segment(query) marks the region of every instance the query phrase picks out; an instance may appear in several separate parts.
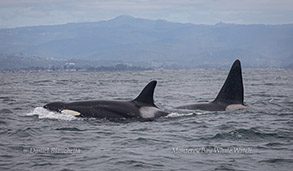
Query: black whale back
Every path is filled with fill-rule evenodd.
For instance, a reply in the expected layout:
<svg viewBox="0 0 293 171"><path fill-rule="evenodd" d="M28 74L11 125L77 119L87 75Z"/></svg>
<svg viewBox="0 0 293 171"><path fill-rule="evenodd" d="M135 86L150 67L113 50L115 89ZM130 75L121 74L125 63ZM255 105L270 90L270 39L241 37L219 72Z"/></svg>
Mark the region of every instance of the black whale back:
<svg viewBox="0 0 293 171"><path fill-rule="evenodd" d="M239 60L236 60L233 64L230 70L228 77L227 77L225 82L216 98L212 103L216 103L235 104L243 104L244 98L244 94L243 81L242 77L241 64Z"/></svg>

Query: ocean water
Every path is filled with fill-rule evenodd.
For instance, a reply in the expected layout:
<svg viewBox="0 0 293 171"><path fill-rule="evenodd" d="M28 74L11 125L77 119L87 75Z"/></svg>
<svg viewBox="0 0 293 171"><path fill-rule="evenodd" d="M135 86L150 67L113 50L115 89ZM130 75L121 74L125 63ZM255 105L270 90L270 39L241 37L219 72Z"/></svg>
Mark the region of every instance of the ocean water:
<svg viewBox="0 0 293 171"><path fill-rule="evenodd" d="M179 71L104 72L73 72L51 73L42 72L32 73L0 73L0 170L129 170L264 170L293 170L293 70L247 70L243 70L245 94L245 102L250 108L246 110L219 112L173 110L174 106L214 100L229 71L205 70ZM152 80L157 80L158 84L155 91L155 102L160 108L170 112L168 116L145 122L130 120L115 122L104 119L83 119L47 111L41 106L54 101L63 101L67 102L89 100L130 100L136 97L147 83Z"/></svg>

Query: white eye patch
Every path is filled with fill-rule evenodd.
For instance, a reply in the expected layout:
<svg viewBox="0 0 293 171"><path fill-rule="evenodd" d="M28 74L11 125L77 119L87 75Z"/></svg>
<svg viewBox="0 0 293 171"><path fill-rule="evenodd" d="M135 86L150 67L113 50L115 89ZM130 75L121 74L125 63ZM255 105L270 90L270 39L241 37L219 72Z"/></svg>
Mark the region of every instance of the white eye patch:
<svg viewBox="0 0 293 171"><path fill-rule="evenodd" d="M61 113L64 114L75 116L79 116L80 114L80 113L76 111L70 110L64 109L66 110L62 110Z"/></svg>

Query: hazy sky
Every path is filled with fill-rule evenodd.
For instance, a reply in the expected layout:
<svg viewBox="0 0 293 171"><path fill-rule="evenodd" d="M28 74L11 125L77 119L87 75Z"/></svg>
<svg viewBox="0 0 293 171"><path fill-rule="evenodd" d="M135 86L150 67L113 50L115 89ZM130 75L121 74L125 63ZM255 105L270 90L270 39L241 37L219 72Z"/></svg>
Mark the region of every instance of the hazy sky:
<svg viewBox="0 0 293 171"><path fill-rule="evenodd" d="M192 23L199 24L215 24L219 22L243 24L282 24L293 23L293 0L0 0L0 28L39 25L45 25L60 24L72 22L86 22L106 20L122 15L130 15L135 17L151 19L163 19L174 22Z"/></svg>

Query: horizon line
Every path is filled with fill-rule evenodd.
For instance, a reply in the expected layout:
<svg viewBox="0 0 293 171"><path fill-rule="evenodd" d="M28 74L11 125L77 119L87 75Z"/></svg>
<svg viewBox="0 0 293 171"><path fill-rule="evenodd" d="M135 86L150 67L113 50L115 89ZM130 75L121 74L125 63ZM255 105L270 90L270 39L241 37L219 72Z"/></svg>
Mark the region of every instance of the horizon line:
<svg viewBox="0 0 293 171"><path fill-rule="evenodd" d="M50 24L31 25L20 26L14 27L0 27L0 30L11 29L23 28L30 27L43 27L58 26L70 24L75 24L92 23L107 22L119 18L123 17L127 17L135 19L145 20L154 21L165 21L170 23L185 24L197 25L212 26L216 26L221 24L226 25L258 25L273 26L292 25L293 23L274 24L258 23L245 24L235 23L228 23L220 21L214 24L205 24L186 22L177 22L164 19L151 19L139 17L135 17L130 15L119 15L113 18L100 20L95 21L75 22L60 23Z"/></svg>

